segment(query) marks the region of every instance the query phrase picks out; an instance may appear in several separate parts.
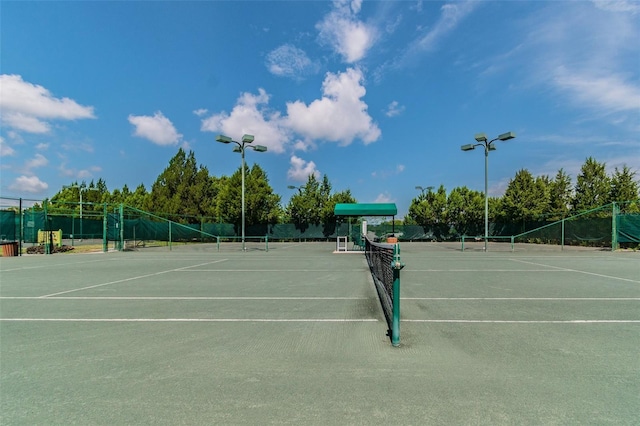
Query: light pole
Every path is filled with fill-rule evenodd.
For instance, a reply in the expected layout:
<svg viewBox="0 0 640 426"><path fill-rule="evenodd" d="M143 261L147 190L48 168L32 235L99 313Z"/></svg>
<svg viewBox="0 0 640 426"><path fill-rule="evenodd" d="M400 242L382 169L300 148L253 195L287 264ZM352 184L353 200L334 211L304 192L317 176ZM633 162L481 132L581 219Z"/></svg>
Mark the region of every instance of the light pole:
<svg viewBox="0 0 640 426"><path fill-rule="evenodd" d="M241 223L242 231L241 239L242 241L242 250L246 251L245 242L245 147L247 146L258 152L267 152L267 146L257 145L249 145L255 140L253 135L244 134L241 142L234 141L229 137L222 135L216 136L216 141L225 144L234 143L237 145L232 151L241 153L242 162L241 169L242 182L241 187L241 207L242 225Z"/></svg>
<svg viewBox="0 0 640 426"><path fill-rule="evenodd" d="M432 188L433 189L435 188L432 186L423 187L421 186L415 186L415 189L421 191L422 195L424 195L425 191L431 192Z"/></svg>
<svg viewBox="0 0 640 426"><path fill-rule="evenodd" d="M514 132L509 132L499 135L496 139L488 140L485 133L480 133L475 135L475 140L479 143L462 145L460 150L467 151L474 150L476 146L483 146L485 153L485 188L484 192L485 198L485 207L484 220L485 224L484 247L485 253L488 249L488 175L488 157L489 151L497 150L493 143L498 140L505 141L515 138L516 136Z"/></svg>
<svg viewBox="0 0 640 426"><path fill-rule="evenodd" d="M81 185L75 184L67 186L63 186L63 188L78 188L79 192L80 212L80 241L82 241L83 229L83 199L82 195L83 189L86 187L83 182Z"/></svg>
<svg viewBox="0 0 640 426"><path fill-rule="evenodd" d="M296 189L301 193L303 187L301 186L288 185L287 188L290 189Z"/></svg>

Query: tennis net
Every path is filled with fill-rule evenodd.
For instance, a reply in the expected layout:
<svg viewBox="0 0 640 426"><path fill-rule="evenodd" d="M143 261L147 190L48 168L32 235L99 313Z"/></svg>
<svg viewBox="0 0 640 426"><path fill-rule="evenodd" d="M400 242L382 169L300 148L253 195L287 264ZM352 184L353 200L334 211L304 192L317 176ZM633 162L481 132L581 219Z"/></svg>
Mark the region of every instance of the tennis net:
<svg viewBox="0 0 640 426"><path fill-rule="evenodd" d="M400 337L399 327L400 317L400 270L404 266L400 261L399 248L399 244L377 243L372 241L368 238L365 238L365 254L381 304L389 328L388 333L394 346L398 346Z"/></svg>

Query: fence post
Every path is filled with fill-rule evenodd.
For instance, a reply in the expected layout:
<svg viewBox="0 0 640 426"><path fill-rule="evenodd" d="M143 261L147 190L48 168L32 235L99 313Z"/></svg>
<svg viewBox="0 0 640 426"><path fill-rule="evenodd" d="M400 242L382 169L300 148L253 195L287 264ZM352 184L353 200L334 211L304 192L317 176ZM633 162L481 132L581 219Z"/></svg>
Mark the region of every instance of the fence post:
<svg viewBox="0 0 640 426"><path fill-rule="evenodd" d="M106 201L103 205L103 252L107 252L108 250L108 219L107 204Z"/></svg>
<svg viewBox="0 0 640 426"><path fill-rule="evenodd" d="M619 208L616 202L612 202L612 236L611 234L612 243L611 250L614 251L618 249L618 240L617 219Z"/></svg>
<svg viewBox="0 0 640 426"><path fill-rule="evenodd" d="M119 206L119 232L119 251L122 251L124 248L124 208L122 202Z"/></svg>

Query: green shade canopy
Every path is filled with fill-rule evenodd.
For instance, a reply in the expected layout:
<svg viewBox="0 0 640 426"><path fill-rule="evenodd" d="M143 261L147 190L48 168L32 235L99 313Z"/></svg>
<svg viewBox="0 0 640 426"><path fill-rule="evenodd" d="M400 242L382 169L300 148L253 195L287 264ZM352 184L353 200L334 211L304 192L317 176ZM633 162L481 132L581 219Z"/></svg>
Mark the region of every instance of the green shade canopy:
<svg viewBox="0 0 640 426"><path fill-rule="evenodd" d="M395 204L396 203L337 203L334 209L334 214L337 216L393 216L397 215L397 208Z"/></svg>

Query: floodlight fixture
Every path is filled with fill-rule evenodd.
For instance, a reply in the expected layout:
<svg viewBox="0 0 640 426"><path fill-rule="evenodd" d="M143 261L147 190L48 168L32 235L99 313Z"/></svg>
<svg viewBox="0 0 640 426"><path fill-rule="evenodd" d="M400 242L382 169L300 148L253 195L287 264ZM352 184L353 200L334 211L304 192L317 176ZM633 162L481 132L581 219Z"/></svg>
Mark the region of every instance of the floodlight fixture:
<svg viewBox="0 0 640 426"><path fill-rule="evenodd" d="M231 138L227 136L222 135L218 135L217 137L216 135L216 141L221 143L228 144L232 142L233 142Z"/></svg>
<svg viewBox="0 0 640 426"><path fill-rule="evenodd" d="M462 145L461 148L462 151L467 151L474 150L476 146L477 145L471 144L465 144L467 145Z"/></svg>
<svg viewBox="0 0 640 426"><path fill-rule="evenodd" d="M237 153L241 153L243 151L241 147L239 146L235 146L232 151L233 152Z"/></svg>
<svg viewBox="0 0 640 426"><path fill-rule="evenodd" d="M252 146L253 150L259 152L265 152L267 151L267 147L262 145L255 145L257 146Z"/></svg>
<svg viewBox="0 0 640 426"><path fill-rule="evenodd" d="M504 141L512 139L516 137L515 133L513 132L509 132L499 135L498 138L499 140Z"/></svg>
<svg viewBox="0 0 640 426"><path fill-rule="evenodd" d="M254 141L254 137L253 135L245 134L242 138L242 143L247 143L249 144L253 142Z"/></svg>
<svg viewBox="0 0 640 426"><path fill-rule="evenodd" d="M479 133L475 135L475 140L479 142L485 142L487 141L487 137L485 133Z"/></svg>
<svg viewBox="0 0 640 426"><path fill-rule="evenodd" d="M415 186L415 189L421 191L424 196L425 191L427 191L431 192L432 189L434 189L434 186L428 186L424 187L420 186Z"/></svg>

